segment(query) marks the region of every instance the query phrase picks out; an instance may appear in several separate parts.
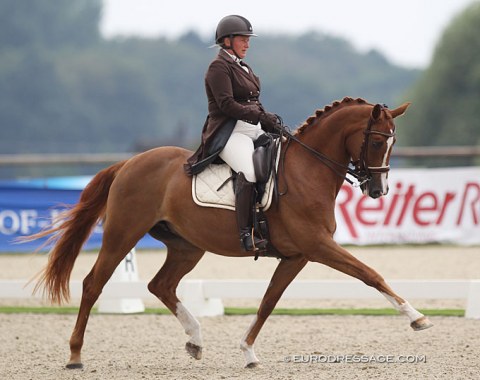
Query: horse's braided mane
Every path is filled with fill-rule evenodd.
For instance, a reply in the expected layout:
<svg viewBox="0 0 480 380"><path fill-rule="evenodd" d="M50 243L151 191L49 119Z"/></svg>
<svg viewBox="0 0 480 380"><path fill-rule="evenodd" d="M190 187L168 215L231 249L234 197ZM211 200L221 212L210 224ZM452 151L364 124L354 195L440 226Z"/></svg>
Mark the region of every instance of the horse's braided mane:
<svg viewBox="0 0 480 380"><path fill-rule="evenodd" d="M325 116L329 114L332 109L337 109L337 107L342 106L348 104L348 105L359 104L369 104L365 99L359 98L354 99L350 97L345 97L340 101L335 101L330 105L325 106L323 109L316 109L315 114L307 118L307 119L295 132L295 134L301 134L311 125L320 118Z"/></svg>

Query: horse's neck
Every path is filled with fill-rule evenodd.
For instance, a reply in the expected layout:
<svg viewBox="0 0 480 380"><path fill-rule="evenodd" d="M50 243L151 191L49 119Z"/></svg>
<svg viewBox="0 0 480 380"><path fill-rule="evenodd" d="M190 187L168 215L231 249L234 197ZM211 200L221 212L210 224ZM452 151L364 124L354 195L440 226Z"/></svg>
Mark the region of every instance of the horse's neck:
<svg viewBox="0 0 480 380"><path fill-rule="evenodd" d="M309 191L314 194L325 194L329 200L335 199L344 180L346 173L346 169L351 159L351 155L347 150L346 141L348 136L354 133L360 129L364 123L364 118L363 111L360 115L353 115L345 116L345 112L341 112L326 119L316 121L303 132L297 136L304 144L336 163L325 163L299 144L294 144L290 158L292 160L291 171L288 175L295 182L306 186ZM310 201L314 202L316 201L313 197Z"/></svg>
<svg viewBox="0 0 480 380"><path fill-rule="evenodd" d="M303 133L298 136L299 140L316 152L344 166L348 164L350 158L345 145L345 134L341 124L333 123L325 123L321 125L313 125ZM301 155L304 153L313 157L315 156L305 148L298 145L298 154ZM310 171L316 167L326 168L325 164L321 164L321 159L315 158L319 165L310 166L306 169ZM303 149L306 152L302 152Z"/></svg>
<svg viewBox="0 0 480 380"><path fill-rule="evenodd" d="M356 149L350 142L350 147L347 147L347 142L349 138L366 127L369 119L371 105L362 103L360 104L343 103L328 112L323 114L314 121L298 136L301 141L333 160L340 162L344 165L348 164L353 152L348 150Z"/></svg>

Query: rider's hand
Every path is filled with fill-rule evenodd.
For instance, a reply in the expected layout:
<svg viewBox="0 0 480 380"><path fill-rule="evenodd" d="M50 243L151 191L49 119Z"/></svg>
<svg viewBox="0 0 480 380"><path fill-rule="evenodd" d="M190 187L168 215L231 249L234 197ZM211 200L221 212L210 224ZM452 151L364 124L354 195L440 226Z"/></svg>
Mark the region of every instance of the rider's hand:
<svg viewBox="0 0 480 380"><path fill-rule="evenodd" d="M265 129L267 132L271 132L275 131L278 127L279 123L279 120L277 115L269 112L262 112L259 119L262 125Z"/></svg>

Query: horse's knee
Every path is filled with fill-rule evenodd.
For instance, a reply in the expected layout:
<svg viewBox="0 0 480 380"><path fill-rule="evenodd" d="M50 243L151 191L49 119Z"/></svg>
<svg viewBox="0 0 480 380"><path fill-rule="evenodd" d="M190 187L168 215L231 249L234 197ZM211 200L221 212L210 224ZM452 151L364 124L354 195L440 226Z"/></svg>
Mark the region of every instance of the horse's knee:
<svg viewBox="0 0 480 380"><path fill-rule="evenodd" d="M148 283L147 287L150 292L154 295L158 297L159 297L159 293L158 282L153 280L152 280Z"/></svg>
<svg viewBox="0 0 480 380"><path fill-rule="evenodd" d="M154 279L148 283L147 287L149 291L163 302L168 301L171 297L171 296L175 294L173 290L168 285L168 284L163 281L156 279Z"/></svg>
<svg viewBox="0 0 480 380"><path fill-rule="evenodd" d="M83 281L82 286L82 299L85 301L93 303L98 299L102 291L102 289L94 286L93 275L91 272Z"/></svg>
<svg viewBox="0 0 480 380"><path fill-rule="evenodd" d="M383 289L385 282L384 278L379 274L373 271L369 273L368 273L364 276L363 280L365 284L379 290Z"/></svg>

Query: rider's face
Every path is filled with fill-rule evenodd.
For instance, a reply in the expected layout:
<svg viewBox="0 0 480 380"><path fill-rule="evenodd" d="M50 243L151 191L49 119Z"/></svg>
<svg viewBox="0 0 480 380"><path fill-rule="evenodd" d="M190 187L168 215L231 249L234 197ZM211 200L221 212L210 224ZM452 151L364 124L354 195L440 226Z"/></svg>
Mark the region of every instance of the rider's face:
<svg viewBox="0 0 480 380"><path fill-rule="evenodd" d="M228 38L228 36L225 40L226 45L230 47L229 51L234 52L237 54L240 59L242 59L246 57L247 51L249 48L249 43L250 37L248 36L235 36L232 38Z"/></svg>

